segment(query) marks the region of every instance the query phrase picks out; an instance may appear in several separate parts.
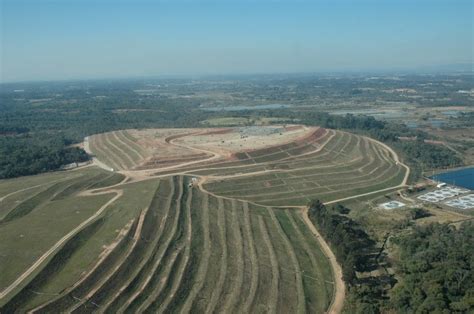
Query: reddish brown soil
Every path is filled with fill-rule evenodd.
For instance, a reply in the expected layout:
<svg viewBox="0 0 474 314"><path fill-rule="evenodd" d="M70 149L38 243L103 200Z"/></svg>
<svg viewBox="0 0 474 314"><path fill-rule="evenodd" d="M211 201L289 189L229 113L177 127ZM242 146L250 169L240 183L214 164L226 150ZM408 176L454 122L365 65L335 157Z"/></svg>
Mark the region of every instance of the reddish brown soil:
<svg viewBox="0 0 474 314"><path fill-rule="evenodd" d="M324 128L319 128L307 136L295 142L299 144L300 144L304 143L308 141L315 142L317 143L327 132L328 131Z"/></svg>
<svg viewBox="0 0 474 314"><path fill-rule="evenodd" d="M303 127L300 125L292 125L290 126L286 126L285 129L286 131L290 131L297 130L301 129Z"/></svg>
<svg viewBox="0 0 474 314"><path fill-rule="evenodd" d="M176 139L183 137L185 137L196 133L197 132L193 132L191 133L186 133L173 135L166 138L165 137L165 142L168 143L173 140Z"/></svg>
<svg viewBox="0 0 474 314"><path fill-rule="evenodd" d="M203 135L215 135L226 134L234 132L234 130L230 128L226 128L228 129L221 129L205 132L207 133L203 133Z"/></svg>

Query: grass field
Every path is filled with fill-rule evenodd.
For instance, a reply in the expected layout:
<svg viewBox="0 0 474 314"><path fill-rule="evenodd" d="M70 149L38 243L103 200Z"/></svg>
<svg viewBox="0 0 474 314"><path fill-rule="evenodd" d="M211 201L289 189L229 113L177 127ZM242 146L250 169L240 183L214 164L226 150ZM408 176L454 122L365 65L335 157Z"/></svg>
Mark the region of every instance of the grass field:
<svg viewBox="0 0 474 314"><path fill-rule="evenodd" d="M368 138L344 132L315 128L302 130L300 126L290 126L285 130L302 132L296 137L281 135L286 141L249 150L219 152L220 133L228 139L246 141L246 131L272 135L272 143L277 142L281 131L249 129L236 137L229 136L229 129L210 130L143 132L149 136L165 134L166 138L158 141L163 153L159 158L168 158L166 148L179 160L170 167L151 169L141 167L151 153L146 147L156 142L135 138L138 132L116 131L89 137L89 146L99 160L118 171L110 172L94 167L11 180L0 181L0 265L1 313L31 311L41 313L60 312L87 313L95 311L110 313L219 312L302 312L320 313L328 310L336 292L335 262L304 216L303 208L313 197L327 202L378 193L402 185L407 171L388 148ZM213 152L186 146L183 137L200 134L216 143ZM181 151L205 156L195 162L175 153ZM265 141L263 134L252 139L255 143Z"/></svg>

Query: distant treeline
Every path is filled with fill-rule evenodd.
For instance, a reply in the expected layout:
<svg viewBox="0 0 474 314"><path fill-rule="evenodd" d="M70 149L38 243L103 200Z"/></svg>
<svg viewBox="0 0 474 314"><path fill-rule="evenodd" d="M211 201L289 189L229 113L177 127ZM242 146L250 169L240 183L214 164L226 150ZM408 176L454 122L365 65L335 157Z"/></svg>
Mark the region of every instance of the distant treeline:
<svg viewBox="0 0 474 314"><path fill-rule="evenodd" d="M29 132L29 129L25 127L19 126L10 126L0 125L0 136L3 135L13 135L18 134L25 133Z"/></svg>
<svg viewBox="0 0 474 314"><path fill-rule="evenodd" d="M457 121L456 127L473 127L473 125L472 121L474 121L474 112L462 112L456 119L456 123Z"/></svg>

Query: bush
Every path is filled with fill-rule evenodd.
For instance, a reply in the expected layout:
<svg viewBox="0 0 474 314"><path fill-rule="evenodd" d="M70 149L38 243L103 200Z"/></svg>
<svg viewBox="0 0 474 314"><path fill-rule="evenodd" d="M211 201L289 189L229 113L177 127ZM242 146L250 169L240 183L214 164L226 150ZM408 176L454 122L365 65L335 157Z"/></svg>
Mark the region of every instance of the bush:
<svg viewBox="0 0 474 314"><path fill-rule="evenodd" d="M408 211L408 217L412 220L416 220L422 218L431 216L431 213L428 211L424 209L420 208L413 208Z"/></svg>

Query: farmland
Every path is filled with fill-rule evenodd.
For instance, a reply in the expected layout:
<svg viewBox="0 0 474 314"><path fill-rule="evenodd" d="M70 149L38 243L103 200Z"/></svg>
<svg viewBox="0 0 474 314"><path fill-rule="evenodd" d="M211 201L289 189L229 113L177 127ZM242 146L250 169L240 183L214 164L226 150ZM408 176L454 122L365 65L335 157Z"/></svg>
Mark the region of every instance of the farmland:
<svg viewBox="0 0 474 314"><path fill-rule="evenodd" d="M72 171L45 174L34 177L0 181L1 222L0 226L1 246L2 270L0 304L2 311L65 312L190 312L319 312L340 310L344 289L334 257L307 219L305 211L307 202L314 197L329 202L397 188L405 183L408 171L391 149L367 137L323 128L287 125L255 128L124 130L88 136L85 146L109 172L94 165Z"/></svg>

